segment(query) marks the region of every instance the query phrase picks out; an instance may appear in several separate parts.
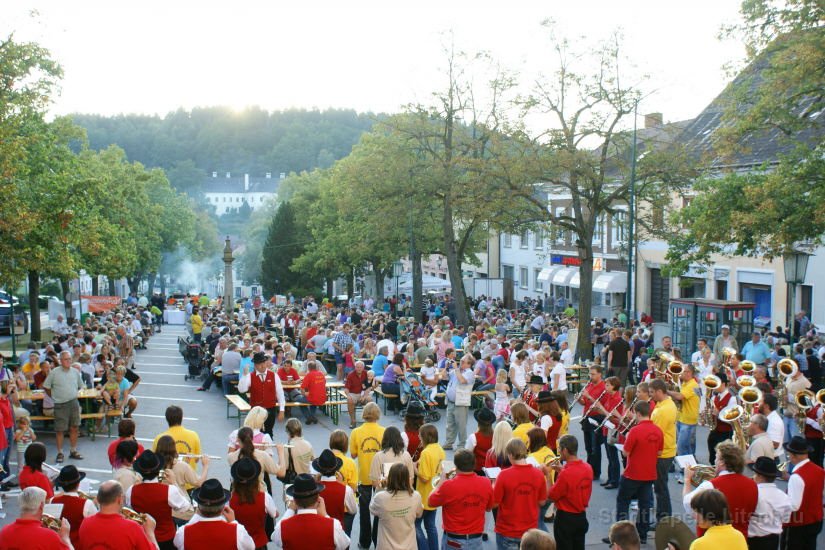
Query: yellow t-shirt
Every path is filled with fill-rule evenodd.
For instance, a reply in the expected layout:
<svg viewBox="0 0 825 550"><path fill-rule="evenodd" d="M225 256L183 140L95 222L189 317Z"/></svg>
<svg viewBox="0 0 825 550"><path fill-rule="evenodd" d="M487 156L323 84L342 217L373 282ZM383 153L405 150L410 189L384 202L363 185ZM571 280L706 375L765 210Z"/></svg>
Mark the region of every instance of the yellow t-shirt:
<svg viewBox="0 0 825 550"><path fill-rule="evenodd" d="M370 470L373 457L376 453L381 451L381 443L385 428L374 422L366 422L352 431L350 437L350 453L352 457L357 459L358 467L358 480L360 484L371 486Z"/></svg>
<svg viewBox="0 0 825 550"><path fill-rule="evenodd" d="M532 458L540 465L547 465L557 457L549 447L546 446L528 455L528 458ZM546 477L552 482L554 477L553 473Z"/></svg>
<svg viewBox="0 0 825 550"><path fill-rule="evenodd" d="M337 450L333 450L333 454L337 457L342 459L343 463L340 472L343 478L345 484L350 486L355 491L357 491L358 477L358 473L355 462L352 458L346 456Z"/></svg>
<svg viewBox="0 0 825 550"><path fill-rule="evenodd" d="M568 434L569 421L570 417L569 412L562 411L562 416L561 425L559 433L559 438L563 436Z"/></svg>
<svg viewBox="0 0 825 550"><path fill-rule="evenodd" d="M201 334L203 327L203 321L199 314L192 314L190 318L193 334Z"/></svg>
<svg viewBox="0 0 825 550"><path fill-rule="evenodd" d="M681 402L681 409L678 421L684 424L695 425L698 421L700 398L694 391L698 386L697 382L692 379L682 384L681 391L683 398Z"/></svg>
<svg viewBox="0 0 825 550"><path fill-rule="evenodd" d="M517 426L513 431L513 438L519 438L524 441L525 445L529 445L529 439L527 434L529 430L535 427L535 425L531 423L522 423Z"/></svg>
<svg viewBox="0 0 825 550"><path fill-rule="evenodd" d="M31 379L35 373L39 370L39 363L34 363L26 362L22 367L22 372L27 379Z"/></svg>
<svg viewBox="0 0 825 550"><path fill-rule="evenodd" d="M416 489L421 496L423 506L425 510L433 510L436 508L429 506L428 501L429 495L433 491L432 480L435 476L439 474L441 469L441 463L446 457L445 452L441 446L437 443L431 443L424 448L420 454L418 465L418 474L416 484Z"/></svg>
<svg viewBox="0 0 825 550"><path fill-rule="evenodd" d="M671 398L668 397L662 401L657 403L655 408L651 416L651 421L662 430L664 437L664 443L661 458L671 458L675 456L676 452L676 423L678 412L675 404Z"/></svg>
<svg viewBox="0 0 825 550"><path fill-rule="evenodd" d="M747 541L743 534L737 530L732 525L728 524L727 525L713 526L706 531L703 536L696 539L690 544L690 550L716 550L722 548L726 550L748 550Z"/></svg>
<svg viewBox="0 0 825 550"><path fill-rule="evenodd" d="M191 454L198 455L202 453L200 440L197 433L179 425L171 427L155 437L152 447L153 452L157 449L157 443L160 437L167 435L171 436L175 441L178 454ZM195 470L197 467L198 459L189 458L185 461Z"/></svg>

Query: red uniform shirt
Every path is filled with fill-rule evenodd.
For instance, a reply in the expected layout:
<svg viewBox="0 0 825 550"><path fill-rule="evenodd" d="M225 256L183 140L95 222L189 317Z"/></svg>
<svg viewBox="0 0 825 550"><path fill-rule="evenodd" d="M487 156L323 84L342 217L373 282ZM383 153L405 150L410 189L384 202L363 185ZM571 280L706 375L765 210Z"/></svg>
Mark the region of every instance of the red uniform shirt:
<svg viewBox="0 0 825 550"><path fill-rule="evenodd" d="M405 430L408 440L407 450L411 457L414 462L418 461L420 455L421 449L419 448L420 444L420 436L418 430L407 431Z"/></svg>
<svg viewBox="0 0 825 550"><path fill-rule="evenodd" d="M623 405L621 405L623 398L620 391L617 391L612 394L605 393L602 403L602 405L606 410L609 413L615 409L615 416L611 416L610 422L616 425L618 421L616 417L620 418L623 412ZM604 436L608 435L608 427L606 425L601 429Z"/></svg>
<svg viewBox="0 0 825 550"><path fill-rule="evenodd" d="M661 429L649 420L643 420L631 429L624 444L624 451L627 455L627 465L623 475L628 479L636 481L653 481L657 479L657 469L658 453L662 451L664 439Z"/></svg>
<svg viewBox="0 0 825 550"><path fill-rule="evenodd" d="M364 390L367 385L367 374L364 370L360 375L354 370L347 375L345 383L345 388L349 393L356 394L360 394Z"/></svg>
<svg viewBox="0 0 825 550"><path fill-rule="evenodd" d="M818 440L823 438L823 432L813 427L806 422L804 429L804 436L809 439L813 439ZM816 406L811 408L806 411L806 417L816 422L818 413L822 405L817 404Z"/></svg>
<svg viewBox="0 0 825 550"><path fill-rule="evenodd" d="M249 403L252 407L259 406L268 409L277 407L277 398L275 382L275 374L271 371L267 370L264 374L264 380L262 381L257 371L250 374Z"/></svg>
<svg viewBox="0 0 825 550"><path fill-rule="evenodd" d="M149 542L144 533L143 529L138 523L125 519L119 514L108 514L98 513L85 519L80 529L79 537L80 541L79 546L75 546L75 550L96 550L103 548L114 550L149 550L155 548Z"/></svg>
<svg viewBox="0 0 825 550"><path fill-rule="evenodd" d="M492 446L492 434L488 435L481 434L480 432L476 432L474 435L476 442L473 451L475 458L475 471L480 472L485 465L485 463L488 452Z"/></svg>
<svg viewBox="0 0 825 550"><path fill-rule="evenodd" d="M32 519L17 519L15 522L4 527L0 532L0 550L21 550L25 548L27 550L56 550L68 548L63 542L58 534L49 529L42 527L40 521Z"/></svg>
<svg viewBox="0 0 825 550"><path fill-rule="evenodd" d="M299 383L301 379L299 374L297 370L293 367L288 368L282 367L277 370L278 377L279 376L284 384L294 384Z"/></svg>
<svg viewBox="0 0 825 550"><path fill-rule="evenodd" d="M323 405L326 401L326 379L324 374L317 370L315 371L309 371L304 378L301 385L302 389L307 391L307 399L310 404L317 405Z"/></svg>
<svg viewBox="0 0 825 550"><path fill-rule="evenodd" d="M515 464L500 473L494 484L494 503L498 505L498 509L495 532L509 538L520 538L527 530L538 527L538 503L547 500L547 490L545 477L541 470L529 464Z"/></svg>
<svg viewBox="0 0 825 550"><path fill-rule="evenodd" d="M338 520L343 526L345 510L346 484L336 481L320 481L325 487L323 492L324 496L324 503L328 516Z"/></svg>
<svg viewBox="0 0 825 550"><path fill-rule="evenodd" d="M758 497L758 490L756 484L752 479L740 474L732 473L716 477L710 481L714 488L722 492L727 499L731 522L732 526L739 531L747 538L750 518L756 508ZM702 530L697 528L700 535Z"/></svg>
<svg viewBox="0 0 825 550"><path fill-rule="evenodd" d="M491 483L487 478L471 473L461 473L452 479L446 481L429 495L429 506L442 508L443 529L445 532L466 535L483 533L484 529L486 511L492 509L494 492Z"/></svg>
<svg viewBox="0 0 825 550"><path fill-rule="evenodd" d="M138 483L131 488L131 506L135 511L151 515L156 521L155 535L158 542L163 542L173 540L176 531L172 516L172 510L168 503L170 486L159 483Z"/></svg>
<svg viewBox="0 0 825 550"><path fill-rule="evenodd" d="M559 473L555 482L551 488L548 496L556 505L559 510L576 514L585 512L592 494L593 468L583 460L577 460L566 463Z"/></svg>
<svg viewBox="0 0 825 550"><path fill-rule="evenodd" d="M41 487L47 494L47 500L53 498L54 494L51 482L47 476L40 471L35 471L26 465L20 473L18 481L21 490L31 486Z"/></svg>
<svg viewBox="0 0 825 550"><path fill-rule="evenodd" d="M61 517L66 519L70 525L70 538L73 546L77 547L79 542L79 530L84 522L84 515L83 515L86 499L76 496L61 494L56 496L52 499L52 503L64 505L61 512Z"/></svg>
<svg viewBox="0 0 825 550"><path fill-rule="evenodd" d="M605 387L604 381L600 381L598 384L588 383L585 389L584 393L592 399L586 399L583 395L578 401L583 404L585 410L589 411L587 415L589 417L598 416L602 416L601 410L596 410L594 406L590 406L594 403L591 401L597 399L604 407Z"/></svg>
<svg viewBox="0 0 825 550"><path fill-rule="evenodd" d="M115 468L116 453L117 445L122 441L126 440L128 438L119 438L118 440L112 441L108 447L107 452L110 464ZM138 442L138 452L136 456L138 456L143 453L144 447Z"/></svg>

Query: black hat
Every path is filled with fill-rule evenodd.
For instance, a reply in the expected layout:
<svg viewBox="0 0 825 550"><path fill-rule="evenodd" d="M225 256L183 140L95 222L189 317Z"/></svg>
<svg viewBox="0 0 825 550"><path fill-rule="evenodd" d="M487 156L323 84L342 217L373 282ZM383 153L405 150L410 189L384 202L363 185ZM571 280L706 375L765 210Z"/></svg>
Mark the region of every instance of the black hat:
<svg viewBox="0 0 825 550"><path fill-rule="evenodd" d="M253 356L252 361L256 364L264 363L270 358L263 352L256 352Z"/></svg>
<svg viewBox="0 0 825 550"><path fill-rule="evenodd" d="M335 474L343 465L343 460L334 454L331 450L325 449L318 458L312 461L312 467L319 473L324 476L330 476Z"/></svg>
<svg viewBox="0 0 825 550"><path fill-rule="evenodd" d="M557 400L550 391L540 391L537 396L536 401L538 403L551 402Z"/></svg>
<svg viewBox="0 0 825 550"><path fill-rule="evenodd" d="M55 481L56 485L64 488L72 486L78 483L86 477L86 473L78 471L78 469L73 465L67 465L61 469L58 476Z"/></svg>
<svg viewBox="0 0 825 550"><path fill-rule="evenodd" d="M776 478L778 475L778 469L775 463L774 459L765 456L761 456L756 459L756 461L748 466L756 473L767 477Z"/></svg>
<svg viewBox="0 0 825 550"><path fill-rule="evenodd" d="M422 404L418 402L412 402L408 404L405 415L406 417L417 418L423 418L425 415L425 410Z"/></svg>
<svg viewBox="0 0 825 550"><path fill-rule="evenodd" d="M200 488L196 489L192 492L192 499L200 505L207 506L221 506L228 502L230 497L230 492L224 489L219 480L212 478L205 481Z"/></svg>
<svg viewBox="0 0 825 550"><path fill-rule="evenodd" d="M495 422L496 418L495 414L487 407L482 407L474 411L474 416L477 422L482 423L488 424L492 424Z"/></svg>
<svg viewBox="0 0 825 550"><path fill-rule="evenodd" d="M262 469L261 465L258 461L251 458L242 458L233 464L230 471L233 481L240 484L247 484L251 482L257 483Z"/></svg>
<svg viewBox="0 0 825 550"><path fill-rule="evenodd" d="M541 378L541 376L536 375L532 375L529 380L528 384L544 385L545 381Z"/></svg>
<svg viewBox="0 0 825 550"><path fill-rule="evenodd" d="M318 494L325 489L324 485L315 481L314 477L309 474L299 474L295 479L294 483L289 487L285 491L288 496L295 498L295 497L299 498L312 496Z"/></svg>
<svg viewBox="0 0 825 550"><path fill-rule="evenodd" d="M801 436L794 436L789 443L785 443L783 446L786 451L793 454L806 454L810 453L812 449L808 444L805 438Z"/></svg>
<svg viewBox="0 0 825 550"><path fill-rule="evenodd" d="M135 461L133 464L133 469L143 477L147 479L153 479L162 468L162 463L160 458L157 454L150 450L145 450Z"/></svg>

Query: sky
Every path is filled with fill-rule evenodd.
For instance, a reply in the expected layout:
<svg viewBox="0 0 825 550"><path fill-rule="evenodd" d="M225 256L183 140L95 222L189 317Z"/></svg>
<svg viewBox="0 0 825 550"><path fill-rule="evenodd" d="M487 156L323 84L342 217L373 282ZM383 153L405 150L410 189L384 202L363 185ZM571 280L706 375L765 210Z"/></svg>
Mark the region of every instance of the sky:
<svg viewBox="0 0 825 550"><path fill-rule="evenodd" d="M552 17L558 33L589 48L619 29L623 35L622 48L633 65L628 74L649 76L641 87L646 94L639 113L662 112L666 122L694 117L718 94L730 78L723 67L744 57L742 44L717 39L721 25L737 21L739 0L695 0L691 2L634 0L520 1L503 2L453 0L406 2L236 0L232 2L174 0L133 2L42 0L6 0L0 20L0 38L14 32L16 40L33 40L50 49L66 73L51 113L162 114L180 107L223 105L239 109L253 104L269 110L296 108L352 108L359 111L396 112L407 102L426 102L432 92L444 86L444 45L453 42L456 48L469 52L487 51L506 68L519 72L526 90L536 75L553 69L552 43L542 21Z"/></svg>

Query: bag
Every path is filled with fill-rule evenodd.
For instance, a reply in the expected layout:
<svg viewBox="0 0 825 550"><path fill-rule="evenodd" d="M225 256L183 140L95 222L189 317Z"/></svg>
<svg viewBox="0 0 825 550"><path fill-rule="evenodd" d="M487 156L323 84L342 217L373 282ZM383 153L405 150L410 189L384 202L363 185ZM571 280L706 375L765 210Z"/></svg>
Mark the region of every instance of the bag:
<svg viewBox="0 0 825 550"><path fill-rule="evenodd" d="M291 449L287 449L289 455L289 459L288 466L283 476L278 476L277 479L287 486L293 484L297 476L297 473L294 466L292 454Z"/></svg>
<svg viewBox="0 0 825 550"><path fill-rule="evenodd" d="M469 407L471 405L472 391L472 384L457 384L456 389L456 393L455 406L465 406Z"/></svg>

